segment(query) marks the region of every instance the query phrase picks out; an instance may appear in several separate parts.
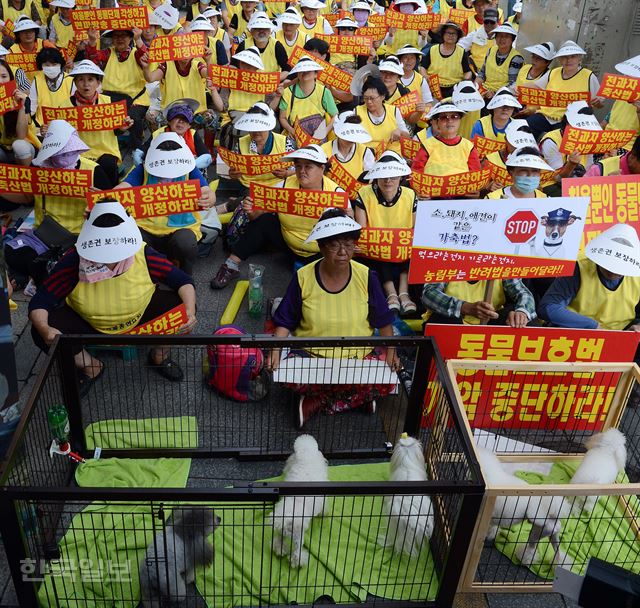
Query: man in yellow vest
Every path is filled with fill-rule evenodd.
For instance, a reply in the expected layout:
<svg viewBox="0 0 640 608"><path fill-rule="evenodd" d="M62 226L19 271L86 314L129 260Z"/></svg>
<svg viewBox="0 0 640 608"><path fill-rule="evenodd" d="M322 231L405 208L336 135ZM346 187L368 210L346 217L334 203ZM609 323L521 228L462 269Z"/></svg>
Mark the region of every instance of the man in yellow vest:
<svg viewBox="0 0 640 608"><path fill-rule="evenodd" d="M495 46L495 42L491 37L492 31L498 26L498 11L492 7L484 9L483 25L477 29L474 30L456 43L469 53L472 70L476 73L482 66L490 49Z"/></svg>
<svg viewBox="0 0 640 608"><path fill-rule="evenodd" d="M634 330L640 331L639 317L640 289L640 242L635 228L626 224L617 224L591 240L585 248L584 255L578 258L573 276L556 278L540 302L538 309L540 317L554 326L582 329Z"/></svg>

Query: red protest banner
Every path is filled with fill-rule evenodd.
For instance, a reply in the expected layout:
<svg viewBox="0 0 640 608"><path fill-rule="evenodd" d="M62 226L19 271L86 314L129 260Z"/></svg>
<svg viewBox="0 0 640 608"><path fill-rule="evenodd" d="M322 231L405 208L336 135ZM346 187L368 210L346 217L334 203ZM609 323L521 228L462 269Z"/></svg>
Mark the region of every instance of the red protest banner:
<svg viewBox="0 0 640 608"><path fill-rule="evenodd" d="M526 87L520 86L518 89L518 97L520 102L524 105L530 105L550 107L559 107L566 108L569 103L581 100L590 101L590 96L589 92L564 92L544 89L540 89L536 87Z"/></svg>
<svg viewBox="0 0 640 608"><path fill-rule="evenodd" d="M331 157L331 168L326 175L339 186L343 188L350 199L353 199L364 184L358 181L356 177L352 176L342 164L333 157Z"/></svg>
<svg viewBox="0 0 640 608"><path fill-rule="evenodd" d="M128 115L127 108L125 99L114 103L87 106L53 107L43 106L43 116L46 124L52 120L59 119L67 121L79 131L110 131L122 127L125 123L125 119Z"/></svg>
<svg viewBox="0 0 640 608"><path fill-rule="evenodd" d="M15 193L39 195L64 196L71 198L84 198L89 188L92 184L92 172L88 170L79 170L53 169L38 167L28 167L6 164L0 164L0 193Z"/></svg>
<svg viewBox="0 0 640 608"><path fill-rule="evenodd" d="M273 187L251 182L250 187L250 193L255 209L292 215L315 218L319 217L326 208L333 207L347 209L349 202L346 192L333 192Z"/></svg>
<svg viewBox="0 0 640 608"><path fill-rule="evenodd" d="M489 154L501 150L506 149L506 141L499 141L477 135L473 138L473 143L478 153L478 155L481 159L485 157Z"/></svg>
<svg viewBox="0 0 640 608"><path fill-rule="evenodd" d="M404 136L400 138L400 150L403 157L409 161L413 161L415 158L422 145L418 140L408 138Z"/></svg>
<svg viewBox="0 0 640 608"><path fill-rule="evenodd" d="M352 75L317 57L312 56L297 45L293 50L290 56L289 61L292 66L296 64L301 57L308 57L312 59L317 63L323 67L323 71L318 73L318 80L327 86L332 86L343 91L349 91L350 86L352 79Z"/></svg>
<svg viewBox="0 0 640 608"><path fill-rule="evenodd" d="M373 48L373 43L374 39L360 34L351 36L317 34L313 37L326 41L329 45L329 49L331 53L361 55L368 56Z"/></svg>
<svg viewBox="0 0 640 608"><path fill-rule="evenodd" d="M205 37L204 32L200 31L190 33L156 37L152 42L149 51L149 62L155 62L159 63L170 61L189 59L197 57L203 57L205 52Z"/></svg>
<svg viewBox="0 0 640 608"><path fill-rule="evenodd" d="M265 95L270 93L274 93L279 85L280 77L280 72L254 72L246 70L240 70L230 66L222 66L212 63L209 67L209 75L214 86L224 88L248 92L259 95Z"/></svg>
<svg viewBox="0 0 640 608"><path fill-rule="evenodd" d="M490 176L490 181L501 185L502 186L508 186L513 184L513 179L505 167L499 166L493 163L486 157L483 163L483 168L489 170ZM541 185L547 185L555 183L555 176L558 174L554 171L543 171L541 174Z"/></svg>
<svg viewBox="0 0 640 608"><path fill-rule="evenodd" d="M125 333L132 335L165 335L178 333L180 329L188 320L188 316L186 312L186 308L184 304L180 305L168 311L162 315L142 325L139 325Z"/></svg>
<svg viewBox="0 0 640 608"><path fill-rule="evenodd" d="M362 229L360 238L357 244L356 256L377 260L391 262L402 262L408 260L411 255L411 245L413 238L413 230L401 228L367 228Z"/></svg>
<svg viewBox="0 0 640 608"><path fill-rule="evenodd" d="M201 193L200 183L196 180L189 180L185 181L165 183L104 191L90 192L86 195L88 205L90 209L98 202L106 198L115 198L124 206L132 217L139 219L177 214L198 211L200 210L198 203Z"/></svg>
<svg viewBox="0 0 640 608"><path fill-rule="evenodd" d="M149 26L149 12L146 6L137 6L135 7L113 8L88 8L81 10L74 10L71 16L72 26L75 31L86 31L90 29L105 30L130 30L134 28L145 28Z"/></svg>
<svg viewBox="0 0 640 608"><path fill-rule="evenodd" d="M246 176L264 175L278 169L288 169L291 165L292 161L283 161L282 158L288 154L288 152L278 154L260 155L254 155L250 154L246 155L234 152L225 148L219 147L217 149L218 153L222 159L230 168L235 170Z"/></svg>
<svg viewBox="0 0 640 608"><path fill-rule="evenodd" d="M352 17L349 11L343 10L338 11L340 12L323 15L324 19L333 27L334 27L338 20L348 16Z"/></svg>
<svg viewBox="0 0 640 608"><path fill-rule="evenodd" d="M468 21L469 16L473 14L473 11L469 11L461 9L451 9L447 20L451 22L455 23L461 27L466 25Z"/></svg>
<svg viewBox="0 0 640 608"><path fill-rule="evenodd" d="M574 128L574 127L567 125L563 135L560 147L560 151L565 154L569 154L576 151L582 154L599 154L608 152L623 147L636 137L636 130L604 130L600 131Z"/></svg>
<svg viewBox="0 0 640 608"><path fill-rule="evenodd" d="M491 176L489 169L483 169L483 170L446 176L433 176L421 173L412 173L411 178L411 183L413 188L420 197L426 198L464 196L479 191L489 183Z"/></svg>
<svg viewBox="0 0 640 608"><path fill-rule="evenodd" d="M378 26L385 25L385 17L383 14L375 13L371 13L368 19L368 24L372 26Z"/></svg>
<svg viewBox="0 0 640 608"><path fill-rule="evenodd" d="M383 25L379 26L371 26L363 27L358 29L358 36L366 36L371 38L375 41L381 40L385 37L388 30L386 26Z"/></svg>
<svg viewBox="0 0 640 608"><path fill-rule="evenodd" d="M431 91L433 97L437 100L441 100L442 96L440 86L439 74L431 74L427 76L427 78L429 87Z"/></svg>
<svg viewBox="0 0 640 608"><path fill-rule="evenodd" d="M36 62L36 53L10 53L4 58L7 62L14 70L19 68L23 69L28 76L33 74L38 70Z"/></svg>
<svg viewBox="0 0 640 608"><path fill-rule="evenodd" d="M420 93L417 91L411 91L411 92L402 96L395 100L392 104L399 109L403 118L406 118L415 112L416 112L416 106L420 101Z"/></svg>
<svg viewBox="0 0 640 608"><path fill-rule="evenodd" d="M443 20L442 15L434 13L416 14L403 14L393 9L389 9L384 13L385 23L388 27L394 27L403 30L431 30L439 27Z"/></svg>
<svg viewBox="0 0 640 608"><path fill-rule="evenodd" d="M16 102L13 96L17 88L17 84L15 80L12 80L8 82L0 84L0 115L4 114L11 111L18 110L21 106L21 104Z"/></svg>
<svg viewBox="0 0 640 608"><path fill-rule="evenodd" d="M320 143L321 140L314 137L306 132L302 127L298 119L296 119L294 123L294 138L296 142L298 147L305 147L311 144L315 144Z"/></svg>
<svg viewBox="0 0 640 608"><path fill-rule="evenodd" d="M597 96L633 103L640 100L640 79L621 75L606 73L598 91Z"/></svg>

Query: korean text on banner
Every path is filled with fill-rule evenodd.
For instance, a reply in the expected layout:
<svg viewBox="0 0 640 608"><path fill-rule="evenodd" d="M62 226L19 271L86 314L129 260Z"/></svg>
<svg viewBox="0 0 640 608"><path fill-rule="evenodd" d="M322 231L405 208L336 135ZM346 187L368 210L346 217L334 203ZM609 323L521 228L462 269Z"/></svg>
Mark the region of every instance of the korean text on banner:
<svg viewBox="0 0 640 608"><path fill-rule="evenodd" d="M23 69L28 75L33 72L37 71L36 57L36 53L9 53L5 58L8 64L15 70L19 68Z"/></svg>
<svg viewBox="0 0 640 608"><path fill-rule="evenodd" d="M205 49L205 39L204 32L198 31L189 33L166 36L158 36L152 42L149 51L149 62L162 62L189 59L199 57L204 57Z"/></svg>
<svg viewBox="0 0 640 608"><path fill-rule="evenodd" d="M86 197L89 209L93 207L97 202L106 198L115 198L124 206L132 217L139 219L199 211L198 201L201 195L200 183L196 180L186 180L188 181L164 183L127 188L87 193Z"/></svg>
<svg viewBox="0 0 640 608"><path fill-rule="evenodd" d="M289 59L289 63L293 66L303 57L308 57L312 59L317 63L323 67L322 71L318 73L317 80L327 86L332 86L343 91L349 91L352 79L352 75L319 58L312 56L306 51L295 45Z"/></svg>
<svg viewBox="0 0 640 608"><path fill-rule="evenodd" d="M640 100L640 79L614 74L606 73L601 84L597 96L624 101L629 103L633 103Z"/></svg>
<svg viewBox="0 0 640 608"><path fill-rule="evenodd" d="M572 274L580 243L589 199L585 197L570 198L538 199L504 199L498 207L492 200L459 200L421 201L418 206L409 277L409 283L423 283L564 276ZM551 236L558 224L565 226L561 237Z"/></svg>
<svg viewBox="0 0 640 608"><path fill-rule="evenodd" d="M601 154L624 147L628 143L636 137L636 130L591 130L575 128L568 125L565 129L560 146L560 151L564 154L569 154L575 151L584 154Z"/></svg>
<svg viewBox="0 0 640 608"><path fill-rule="evenodd" d="M358 36L366 36L371 38L375 41L382 40L386 35L388 28L382 24L377 26L371 26L363 27L358 29Z"/></svg>
<svg viewBox="0 0 640 608"><path fill-rule="evenodd" d="M400 139L400 145L401 155L406 159L412 162L415 158L422 145L419 141L409 138L403 136Z"/></svg>
<svg viewBox="0 0 640 608"><path fill-rule="evenodd" d="M385 23L388 27L393 27L402 30L432 30L438 28L442 22L442 15L435 13L413 14L403 14L393 9L389 9L384 13Z"/></svg>
<svg viewBox="0 0 640 608"><path fill-rule="evenodd" d="M518 89L518 97L520 102L524 105L555 107L566 108L570 102L583 100L590 101L590 92L564 92L552 90L542 89L535 87L526 87L520 86Z"/></svg>
<svg viewBox="0 0 640 608"><path fill-rule="evenodd" d="M282 161L283 157L287 155L287 152L277 154L259 155L244 155L221 147L217 148L218 153L224 162L232 169L237 171L246 176L264 175L278 169L286 169L291 167L292 161Z"/></svg>
<svg viewBox="0 0 640 608"><path fill-rule="evenodd" d="M422 173L412 173L411 178L411 185L419 197L429 198L444 197L463 196L477 192L486 186L490 180L490 173L488 169L483 170L446 176L434 176Z"/></svg>
<svg viewBox="0 0 640 608"><path fill-rule="evenodd" d="M26 167L8 164L0 164L0 193L15 193L39 195L61 196L84 199L89 188L92 184L92 172L88 170L77 170L55 169L39 167Z"/></svg>
<svg viewBox="0 0 640 608"><path fill-rule="evenodd" d="M274 93L279 85L280 76L280 72L254 72L246 70L241 70L228 66L222 66L211 64L209 67L209 75L214 86L224 88L243 91L261 95Z"/></svg>
<svg viewBox="0 0 640 608"><path fill-rule="evenodd" d="M502 186L508 186L513 184L513 180L506 167L499 166L491 162L486 158L482 166L490 171L490 180ZM555 177L557 173L553 171L541 171L540 181L542 186L549 185L555 183Z"/></svg>
<svg viewBox="0 0 640 608"><path fill-rule="evenodd" d="M472 12L461 9L451 9L449 14L448 21L455 23L461 27L465 26L471 13Z"/></svg>
<svg viewBox="0 0 640 608"><path fill-rule="evenodd" d="M601 430L614 394L617 381L601 372L589 372L589 383L582 378L555 372L460 369L457 374L457 383L471 428L516 428ZM580 330L545 328L522 328L426 324L425 334L434 337L444 359L467 359L544 362L620 362L633 361L640 335L629 331ZM431 376L425 398L422 421L423 426L428 425L437 398L433 376Z"/></svg>
<svg viewBox="0 0 640 608"><path fill-rule="evenodd" d="M353 199L364 185L362 182L360 182L348 172L346 168L332 157L331 158L331 167L326 176L333 181L339 186L345 190L349 198Z"/></svg>
<svg viewBox="0 0 640 608"><path fill-rule="evenodd" d="M355 55L368 56L373 48L373 38L359 34L358 35L350 36L316 34L314 37L326 41L329 45L329 49L331 53L351 54Z"/></svg>
<svg viewBox="0 0 640 608"><path fill-rule="evenodd" d="M188 320L188 316L186 312L186 308L184 304L180 305L168 311L162 315L142 325L139 325L126 333L133 335L146 335L169 334L176 334L180 329Z"/></svg>
<svg viewBox="0 0 640 608"><path fill-rule="evenodd" d="M135 28L143 29L149 27L149 12L146 6L138 6L134 7L114 8L90 8L73 11L71 17L72 26L75 31L86 31L91 29L104 30L131 30Z"/></svg>
<svg viewBox="0 0 640 608"><path fill-rule="evenodd" d="M357 244L356 256L375 260L391 262L403 262L409 259L411 254L411 245L413 237L413 230L401 228L364 228L361 232L361 236Z"/></svg>
<svg viewBox="0 0 640 608"><path fill-rule="evenodd" d="M472 141L480 158L483 158L494 152L506 149L506 141L499 141L483 137L477 134Z"/></svg>
<svg viewBox="0 0 640 608"><path fill-rule="evenodd" d="M128 115L127 107L125 99L114 103L85 106L57 107L51 107L43 106L42 110L45 124L56 119L61 119L67 121L79 131L110 131L120 128L125 124L125 120Z"/></svg>
<svg viewBox="0 0 640 608"><path fill-rule="evenodd" d="M306 132L301 125L297 118L294 123L294 138L298 147L305 147L311 144L317 144L321 142L321 140Z"/></svg>
<svg viewBox="0 0 640 608"><path fill-rule="evenodd" d="M333 192L313 190L306 190L274 187L250 182L250 193L255 209L317 219L328 207L347 208L349 199L345 192Z"/></svg>
<svg viewBox="0 0 640 608"><path fill-rule="evenodd" d="M420 95L418 91L411 91L411 92L400 97L391 104L399 109L403 118L407 118L416 111L416 107L420 100Z"/></svg>
<svg viewBox="0 0 640 608"><path fill-rule="evenodd" d="M17 87L17 83L14 79L8 82L0 84L0 115L19 109L21 104L16 102L13 95Z"/></svg>

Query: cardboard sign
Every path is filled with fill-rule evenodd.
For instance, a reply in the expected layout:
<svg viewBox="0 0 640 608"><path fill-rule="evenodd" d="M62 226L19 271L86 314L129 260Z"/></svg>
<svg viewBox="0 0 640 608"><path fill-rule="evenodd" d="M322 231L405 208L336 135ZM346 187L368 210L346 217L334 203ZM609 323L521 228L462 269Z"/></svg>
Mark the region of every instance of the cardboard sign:
<svg viewBox="0 0 640 608"><path fill-rule="evenodd" d="M428 198L462 196L477 192L486 186L490 180L490 173L488 169L483 170L446 176L434 176L421 173L412 173L411 178L411 183L413 188L419 197Z"/></svg>
<svg viewBox="0 0 640 608"><path fill-rule="evenodd" d="M311 144L318 144L322 141L314 137L305 131L302 127L298 119L294 120L294 138L299 148L305 147Z"/></svg>
<svg viewBox="0 0 640 608"><path fill-rule="evenodd" d="M56 119L61 119L67 121L79 131L110 131L122 127L125 123L125 119L128 115L126 101L122 100L119 102L86 106L74 106L61 108L43 106L42 110L45 124Z"/></svg>
<svg viewBox="0 0 640 608"><path fill-rule="evenodd" d="M222 66L215 64L209 64L209 76L212 80L213 86L253 93L259 95L264 95L275 92L280 82L280 72L254 72L246 70L242 70L229 66Z"/></svg>
<svg viewBox="0 0 640 608"><path fill-rule="evenodd" d="M469 16L474 14L474 11L468 11L461 9L451 9L447 21L452 22L462 27L466 25L468 21Z"/></svg>
<svg viewBox="0 0 640 608"><path fill-rule="evenodd" d="M437 100L441 100L442 98L439 76L438 74L431 74L427 75L428 85L431 91L433 97Z"/></svg>
<svg viewBox="0 0 640 608"><path fill-rule="evenodd" d="M317 79L326 86L331 86L343 91L349 91L352 79L352 75L319 58L311 56L308 52L297 46L295 46L290 56L289 61L290 65L294 65L303 57L308 57L312 59L317 63L323 67L322 71L318 73Z"/></svg>
<svg viewBox="0 0 640 608"><path fill-rule="evenodd" d="M75 31L86 31L91 29L102 30L130 30L134 28L138 28L143 29L149 26L149 12L146 6L138 6L134 7L114 8L89 8L81 10L73 10L71 18L72 26Z"/></svg>
<svg viewBox="0 0 640 608"><path fill-rule="evenodd" d="M432 30L438 28L443 21L442 15L433 13L417 14L404 14L392 9L386 11L384 16L387 27L394 27L400 30Z"/></svg>
<svg viewBox="0 0 640 608"><path fill-rule="evenodd" d="M569 103L582 100L586 101L590 101L590 92L565 92L542 89L535 87L526 87L520 86L518 89L518 97L520 102L524 105L533 105L537 106L566 108Z"/></svg>
<svg viewBox="0 0 640 608"><path fill-rule="evenodd" d="M343 10L338 11L340 12L323 15L324 19L334 28L336 23L341 19L348 16L352 17L349 11Z"/></svg>
<svg viewBox="0 0 640 608"><path fill-rule="evenodd" d="M621 75L606 73L597 94L599 97L603 97L633 103L640 100L640 79Z"/></svg>
<svg viewBox="0 0 640 608"><path fill-rule="evenodd" d="M36 57L36 53L9 53L5 58L8 64L15 70L19 68L23 69L28 76L37 71Z"/></svg>
<svg viewBox="0 0 640 608"><path fill-rule="evenodd" d="M379 26L369 26L360 28L357 30L359 36L366 36L371 38L375 41L381 40L386 36L388 29L386 26L383 25Z"/></svg>
<svg viewBox="0 0 640 608"><path fill-rule="evenodd" d="M589 199L585 197L543 199L503 199L498 206L491 199L473 200L422 201L418 206L409 279L409 283L421 283L562 276L572 274L582 235ZM552 226L546 223L561 213L569 221L561 234Z"/></svg>
<svg viewBox="0 0 640 608"><path fill-rule="evenodd" d="M253 201L255 209L310 218L317 218L329 207L348 209L349 201L347 194L343 192L333 192L284 188L279 188L251 182L250 187L250 195Z"/></svg>
<svg viewBox="0 0 640 608"><path fill-rule="evenodd" d="M506 149L506 141L499 141L477 135L472 139L478 155L481 159L485 157L490 153Z"/></svg>
<svg viewBox="0 0 640 608"><path fill-rule="evenodd" d="M200 57L204 57L205 51L205 39L204 32L199 31L178 35L160 36L156 37L152 42L149 51L149 62L154 62L161 63L169 61L183 60Z"/></svg>
<svg viewBox="0 0 640 608"><path fill-rule="evenodd" d="M457 384L472 428L501 428L576 429L598 431L602 429L618 381L610 373L592 372L587 374L589 382L585 382L585 376L541 371L520 372L507 370L462 370L457 373ZM466 359L561 362L622 362L633 361L640 334L628 331L581 330L547 328L515 328L495 326L449 325L427 324L424 334L434 337L444 359ZM437 401L437 384L431 379L427 390L422 419L423 426L427 426Z"/></svg>
<svg viewBox="0 0 640 608"><path fill-rule="evenodd" d="M0 164L0 193L28 194L39 195L62 196L73 198L84 198L89 188L92 184L92 172L88 170L78 170L54 169L39 167L28 167L6 164Z"/></svg>
<svg viewBox="0 0 640 608"><path fill-rule="evenodd" d="M358 192L365 184L358 181L356 177L352 176L347 170L335 157L331 157L331 168L327 174L327 177L344 189L350 199L354 199Z"/></svg>
<svg viewBox="0 0 640 608"><path fill-rule="evenodd" d="M413 161L419 151L422 147L422 144L417 140L408 138L404 136L400 138L400 152L403 157L409 161Z"/></svg>
<svg viewBox="0 0 640 608"><path fill-rule="evenodd" d="M391 262L403 262L409 259L411 255L411 245L413 238L413 230L401 228L367 228L362 229L360 238L357 244L356 256L375 260Z"/></svg>
<svg viewBox="0 0 640 608"><path fill-rule="evenodd" d="M636 138L636 130L604 130L600 131L575 128L567 125L563 135L560 147L560 151L565 154L569 154L575 151L585 154L599 154L623 147L632 140Z"/></svg>
<svg viewBox="0 0 640 608"><path fill-rule="evenodd" d="M403 118L406 118L417 111L416 105L421 102L420 93L417 91L411 91L411 92L400 97L393 102L392 105L399 109Z"/></svg>
<svg viewBox="0 0 640 608"><path fill-rule="evenodd" d="M325 41L329 44L331 54L332 53L348 54L357 55L368 56L373 48L373 38L359 34L351 36L335 35L315 34L314 37Z"/></svg>
<svg viewBox="0 0 640 608"><path fill-rule="evenodd" d="M621 175L617 176L572 178L562 180L562 196L581 197L588 197L591 201L587 213L581 248L589 241L600 233L618 223L628 223L640 232L640 177L633 175Z"/></svg>
<svg viewBox="0 0 640 608"><path fill-rule="evenodd" d="M18 110L21 106L21 104L16 102L13 96L17 87L17 82L14 80L0 84L0 115L4 114L11 111Z"/></svg>
<svg viewBox="0 0 640 608"><path fill-rule="evenodd" d="M181 304L160 316L142 325L139 325L126 333L132 335L141 335L176 334L180 329L188 320L188 316L186 312L185 304Z"/></svg>
<svg viewBox="0 0 640 608"><path fill-rule="evenodd" d="M287 152L276 154L261 155L248 154L246 155L234 152L225 148L219 147L217 149L219 155L226 164L232 169L238 171L245 176L251 176L262 175L273 172L274 170L290 168L292 161L282 161L283 157L289 153Z"/></svg>

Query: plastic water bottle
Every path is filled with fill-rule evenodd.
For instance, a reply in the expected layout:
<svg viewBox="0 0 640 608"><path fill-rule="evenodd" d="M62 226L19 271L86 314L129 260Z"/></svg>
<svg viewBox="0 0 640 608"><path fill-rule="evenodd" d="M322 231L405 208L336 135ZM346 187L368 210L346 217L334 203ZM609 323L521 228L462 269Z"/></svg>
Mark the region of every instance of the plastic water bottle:
<svg viewBox="0 0 640 608"><path fill-rule="evenodd" d="M47 419L51 434L58 443L59 445L68 442L70 430L68 416L66 409L63 404L56 404L47 410Z"/></svg>
<svg viewBox="0 0 640 608"><path fill-rule="evenodd" d="M264 298L262 281L263 271L262 267L258 266L254 266L253 268L250 268L250 283L248 296L249 308L249 316L252 318L259 318L262 316L263 308L263 298Z"/></svg>

